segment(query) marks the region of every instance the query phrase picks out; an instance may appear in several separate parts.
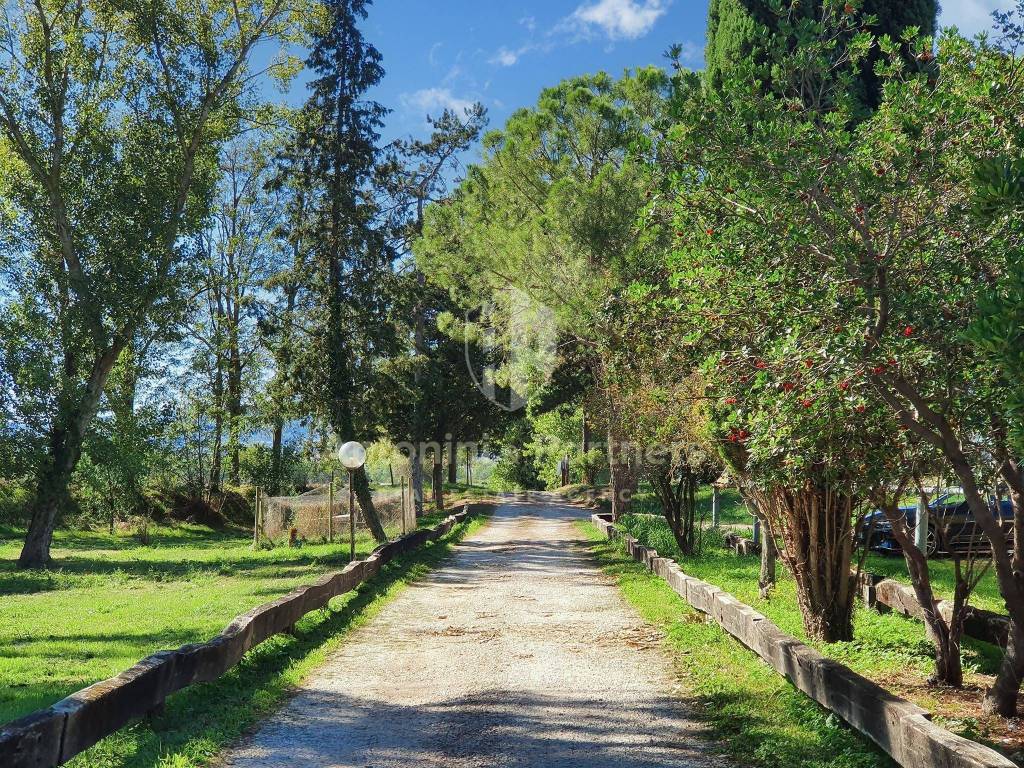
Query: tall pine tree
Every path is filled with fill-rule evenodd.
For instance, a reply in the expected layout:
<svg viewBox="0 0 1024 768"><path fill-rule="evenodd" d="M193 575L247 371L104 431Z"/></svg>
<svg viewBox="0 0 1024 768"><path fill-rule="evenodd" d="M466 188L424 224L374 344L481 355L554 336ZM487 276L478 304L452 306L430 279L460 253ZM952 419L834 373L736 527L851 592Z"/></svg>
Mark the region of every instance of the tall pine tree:
<svg viewBox="0 0 1024 768"><path fill-rule="evenodd" d="M781 4L776 0L710 0L704 68L708 83L714 87L719 87L739 62L750 60L765 61L765 42L770 35L778 34L789 22L796 28L801 17L822 13L823 0L812 0L806 3ZM888 35L897 41L908 27L917 27L921 35L934 36L939 6L937 0L865 0L846 4L843 11L873 17L878 21L869 28L876 37ZM872 108L876 106L880 97L879 86L873 67L879 55L878 50L865 61L861 77L862 99L865 105ZM796 46L795 38L790 44Z"/></svg>
<svg viewBox="0 0 1024 768"><path fill-rule="evenodd" d="M365 19L370 0L328 0L325 5L329 20L322 35L316 40L306 64L317 76L309 86L311 92L296 138L293 165L310 214L303 225L309 250L309 285L315 301L309 353L302 368L308 402L316 406L339 438L369 440L376 436L371 397L374 360L388 352L395 336L387 319L387 292L393 280L391 265L394 255L378 225L379 212L372 186L378 159L379 132L388 110L364 95L384 77L380 53L364 39L357 22ZM354 474L355 491L364 518L378 542L387 538L374 506L365 469Z"/></svg>

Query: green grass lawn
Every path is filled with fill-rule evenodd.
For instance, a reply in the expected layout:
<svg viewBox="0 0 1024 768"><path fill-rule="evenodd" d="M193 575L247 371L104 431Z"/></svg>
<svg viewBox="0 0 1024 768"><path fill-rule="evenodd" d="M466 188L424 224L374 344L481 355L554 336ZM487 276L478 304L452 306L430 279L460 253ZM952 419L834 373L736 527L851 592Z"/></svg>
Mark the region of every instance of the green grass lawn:
<svg viewBox="0 0 1024 768"><path fill-rule="evenodd" d="M993 568L989 567L970 599L971 604L981 608L1006 614L1005 602L1000 595ZM903 556L888 556L871 552L865 560L865 570L910 584ZM933 587L941 598L953 596L955 582L953 561L947 557L941 556L929 560L929 569ZM980 562L976 567L981 568L984 563Z"/></svg>
<svg viewBox="0 0 1024 768"><path fill-rule="evenodd" d="M752 526L752 517L735 488L727 488L720 491L720 524L730 526ZM639 485L638 491L634 496L634 512L658 515L662 514L661 506L648 483L644 482ZM706 524L711 523L712 489L706 485L702 485L697 490L697 519Z"/></svg>
<svg viewBox="0 0 1024 768"><path fill-rule="evenodd" d="M729 488L721 490L721 524L728 526L752 526L752 519L736 489ZM1006 612L1004 602L1000 595L994 572L989 568L969 601L977 607L1002 613ZM870 553L865 560L865 570L908 583L909 579L903 557ZM953 595L954 590L954 564L950 558L942 556L929 560L933 585L940 597ZM637 512L662 516L661 507L647 484L642 484L635 498ZM697 492L697 518L708 524L711 518L711 488L702 485ZM908 504L915 500L909 499Z"/></svg>
<svg viewBox="0 0 1024 768"><path fill-rule="evenodd" d="M89 684L117 674L152 652L209 639L221 631L235 616L279 596L326 573L341 569L348 561L348 541L252 551L251 536L240 531L220 532L197 526L152 529L150 545L144 546L127 533L60 531L55 534L52 569L44 571L20 571L14 566L21 546L21 533L0 528L0 724L48 705ZM357 536L357 557L369 554L375 545L366 532ZM443 515L425 516L423 524L434 525Z"/></svg>
<svg viewBox="0 0 1024 768"><path fill-rule="evenodd" d="M625 555L620 544L605 541L603 534L592 524L581 522L579 527L590 542L590 550L608 574L616 579L626 598L636 607L644 619L665 631L666 645L687 688L696 698L723 747L742 764L775 768L882 768L895 765L883 753L794 688L756 656L691 608L663 581Z"/></svg>
<svg viewBox="0 0 1024 768"><path fill-rule="evenodd" d="M925 637L924 625L918 621L893 614L882 614L858 607L854 619L855 640L849 642L829 644L808 642L825 654L840 661L860 673L890 687L894 687L924 707L940 714L947 710L949 702L939 698L923 683L932 670L932 647ZM665 521L645 516L631 516L624 519L622 526L644 544L653 547L662 555L676 559L686 573L716 585L767 616L784 631L807 641L796 597L795 583L780 563L778 570L779 581L769 601L761 600L758 593L759 558L753 557L738 557L714 540L714 532L699 556L682 557ZM962 649L965 672L971 673L994 674L1002 657L1001 651L993 646L965 638ZM958 719L949 726L965 735L976 737L977 722L971 718ZM886 563L896 571L895 565L903 561L890 560Z"/></svg>

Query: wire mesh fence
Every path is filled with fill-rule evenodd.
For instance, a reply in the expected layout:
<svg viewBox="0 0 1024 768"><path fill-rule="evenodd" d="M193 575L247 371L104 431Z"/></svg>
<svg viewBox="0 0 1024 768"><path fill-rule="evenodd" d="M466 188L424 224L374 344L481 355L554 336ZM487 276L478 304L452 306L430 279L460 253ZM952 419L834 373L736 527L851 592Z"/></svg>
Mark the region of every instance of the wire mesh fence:
<svg viewBox="0 0 1024 768"><path fill-rule="evenodd" d="M276 544L294 539L303 541L320 542L349 538L352 522L350 516L348 478L315 484L313 488L299 495L287 496L268 496L261 494L257 497L255 521L256 531L254 538ZM373 507L390 540L416 527L415 510L408 488L404 485L397 487L372 488ZM357 533L370 529L357 499L355 505L354 528Z"/></svg>

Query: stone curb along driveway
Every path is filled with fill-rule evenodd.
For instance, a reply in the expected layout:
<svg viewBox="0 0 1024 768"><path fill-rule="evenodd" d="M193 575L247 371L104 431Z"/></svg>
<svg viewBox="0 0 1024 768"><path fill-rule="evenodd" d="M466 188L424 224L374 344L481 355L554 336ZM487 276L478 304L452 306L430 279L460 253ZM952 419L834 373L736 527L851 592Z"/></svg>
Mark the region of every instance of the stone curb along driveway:
<svg viewBox="0 0 1024 768"><path fill-rule="evenodd" d="M493 508L493 504L472 502L434 527L420 529L400 539L378 547L368 558L351 562L340 572L332 573L235 618L222 633L208 641L152 654L118 675L86 687L55 704L0 727L0 768L52 768L65 762L131 722L161 707L168 696L190 685L215 680L240 661L245 653L271 636L290 630L299 619L377 575L384 564L429 542L442 538L470 515Z"/></svg>
<svg viewBox="0 0 1024 768"><path fill-rule="evenodd" d="M501 505L485 527L456 546L454 556L422 580L411 585L370 622L352 634L327 663L305 681L292 700L224 759L233 768L372 766L376 768L510 766L564 768L636 768L728 766L728 761L714 755L685 703L671 693L676 684L656 630L645 624L585 552L574 522L589 513L536 497Z"/></svg>
<svg viewBox="0 0 1024 768"><path fill-rule="evenodd" d="M622 538L628 554L663 579L691 606L705 614L790 681L794 686L826 708L836 713L855 729L870 738L905 768L1016 768L1016 764L989 748L954 734L931 721L927 711L890 692L782 631L764 616L714 585L685 574L674 560L659 556L656 550L643 546L633 536L621 534L606 515L594 514L590 519L610 540Z"/></svg>

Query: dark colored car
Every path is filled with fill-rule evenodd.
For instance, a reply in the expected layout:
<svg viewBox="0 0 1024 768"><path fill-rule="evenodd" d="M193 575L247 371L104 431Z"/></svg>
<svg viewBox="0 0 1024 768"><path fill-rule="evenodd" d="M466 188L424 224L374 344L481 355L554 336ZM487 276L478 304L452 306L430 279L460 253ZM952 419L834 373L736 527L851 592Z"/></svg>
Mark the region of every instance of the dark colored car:
<svg viewBox="0 0 1024 768"><path fill-rule="evenodd" d="M926 553L928 557L941 552L983 551L988 548L988 542L961 492L941 494L929 504L928 527ZM876 510L861 518L857 532L858 544L865 545L875 552L898 554L902 551L892 532L892 527L883 511ZM1000 516L1005 531L1009 534L1013 526L1013 510L1011 502L1007 499L1001 500L997 508L994 497L989 497L988 503L992 513ZM917 505L899 507L912 536L917 522Z"/></svg>

